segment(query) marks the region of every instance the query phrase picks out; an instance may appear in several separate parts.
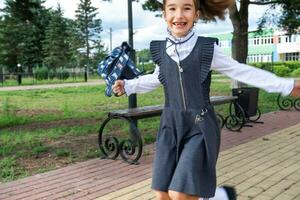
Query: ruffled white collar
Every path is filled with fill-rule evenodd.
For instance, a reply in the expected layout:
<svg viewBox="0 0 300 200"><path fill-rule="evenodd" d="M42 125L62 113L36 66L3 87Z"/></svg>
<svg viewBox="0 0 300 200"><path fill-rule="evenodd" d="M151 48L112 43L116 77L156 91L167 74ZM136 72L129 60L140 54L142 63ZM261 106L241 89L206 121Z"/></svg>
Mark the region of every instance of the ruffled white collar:
<svg viewBox="0 0 300 200"><path fill-rule="evenodd" d="M193 37L194 34L195 36L195 32L191 29L185 36L181 37L177 37L173 36L171 32L169 31L171 30L167 30L167 40L170 40L174 42L175 43L179 43L181 44L187 41L192 37Z"/></svg>

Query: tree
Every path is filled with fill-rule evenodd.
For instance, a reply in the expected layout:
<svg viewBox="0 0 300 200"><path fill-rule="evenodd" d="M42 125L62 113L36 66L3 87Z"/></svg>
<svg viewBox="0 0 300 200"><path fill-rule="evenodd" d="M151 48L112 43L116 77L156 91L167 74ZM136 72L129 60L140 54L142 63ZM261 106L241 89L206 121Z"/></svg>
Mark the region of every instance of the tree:
<svg viewBox="0 0 300 200"><path fill-rule="evenodd" d="M60 5L58 4L57 10L53 11L51 14L51 16L48 27L46 29L44 42L43 40L43 52L45 56L43 61L46 66L50 69L56 70L57 68L66 66L68 61L69 56L68 51L69 53L69 46L66 39L68 37L67 32L67 28L66 23L63 17L63 12L61 9Z"/></svg>
<svg viewBox="0 0 300 200"><path fill-rule="evenodd" d="M277 22L273 20L278 25L290 33L296 32L298 30L300 23L300 0L247 0L239 0L239 10L238 8L238 4L235 2L229 10L230 17L233 27L232 52L232 57L238 61L242 63L246 63L248 52L248 12L250 4L257 5L269 5L270 7L264 17L260 20L260 24L259 28L263 28L267 21L271 20L271 17L275 17L274 12L276 7L281 7L282 10L279 14L277 11ZM273 13L270 17L269 12Z"/></svg>
<svg viewBox="0 0 300 200"><path fill-rule="evenodd" d="M93 7L91 4L91 0L80 0L80 4L78 6L77 10L75 11L78 24L78 26L80 34L84 41L85 63L86 64L88 64L89 58L90 60L91 50L94 48L100 43L101 39L100 34L102 30L102 25L101 27L102 22L101 19L96 19L97 11L96 13L97 8Z"/></svg>
<svg viewBox="0 0 300 200"><path fill-rule="evenodd" d="M93 69L96 70L97 66L100 62L101 61L107 56L108 49L104 47L105 46L101 43L97 43L96 47L95 47L93 55L91 59L91 66L93 66Z"/></svg>
<svg viewBox="0 0 300 200"><path fill-rule="evenodd" d="M141 61L145 62L149 62L150 58L151 58L151 54L149 49L144 49L142 50L137 52L136 54L138 55L136 55L140 60L138 61L142 62Z"/></svg>
<svg viewBox="0 0 300 200"><path fill-rule="evenodd" d="M76 67L80 66L80 64L84 59L82 55L79 50L80 48L84 46L84 40L81 36L78 30L77 22L75 20L69 19L65 19L67 29L67 33L68 37L66 39L68 45L69 53L68 67Z"/></svg>
<svg viewBox="0 0 300 200"><path fill-rule="evenodd" d="M37 0L34 1L30 0L5 0L5 8L0 11L3 13L3 23L4 23L1 36L1 47L6 49L1 52L1 57L5 59L3 64L11 68L11 72L15 68L17 63L23 64L21 66L26 66L28 71L31 72L33 67L42 63L42 44L41 42L44 36L44 27L45 23L44 18L45 10L42 5L45 1Z"/></svg>
<svg viewBox="0 0 300 200"><path fill-rule="evenodd" d="M291 34L299 32L300 22L300 0L281 0L279 1L277 0L276 3L273 0L274 4L269 4L270 6L262 18L260 22L260 27L264 27L267 24L271 22L271 23L275 21L275 23L278 22L278 24L282 29L287 31L290 35ZM279 4L282 8L276 10L276 6L278 6Z"/></svg>
<svg viewBox="0 0 300 200"><path fill-rule="evenodd" d="M1 18L0 29L0 64L8 69L8 71L12 72L16 70L17 62L17 42L16 37L17 39L18 32L12 31L12 23L13 25L12 19L6 16L2 16Z"/></svg>

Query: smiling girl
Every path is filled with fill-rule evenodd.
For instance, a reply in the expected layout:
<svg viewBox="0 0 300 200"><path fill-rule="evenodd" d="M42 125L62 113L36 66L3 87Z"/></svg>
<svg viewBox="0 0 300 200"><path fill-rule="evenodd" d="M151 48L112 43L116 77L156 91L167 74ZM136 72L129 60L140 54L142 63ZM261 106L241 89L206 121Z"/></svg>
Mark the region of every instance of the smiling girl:
<svg viewBox="0 0 300 200"><path fill-rule="evenodd" d="M223 19L225 9L231 5L232 0L164 0L162 3L163 15L167 25L167 36L165 41L151 41L150 48L153 59L157 66L153 74L146 75L132 80L117 80L112 89L117 95L148 92L163 84L165 96L165 106L161 118L159 130L157 136L156 149L153 167L152 187L156 193L157 199L164 200L195 200L200 197L206 199L214 197L216 189L216 164L219 151L220 139L220 131L213 107L210 102L209 96L212 68L234 79L263 89L269 92L278 92L284 95L300 96L300 82L292 79L286 79L278 77L268 72L239 63L223 53L218 45L216 38L198 37L192 29L198 19L213 20L217 17Z"/></svg>

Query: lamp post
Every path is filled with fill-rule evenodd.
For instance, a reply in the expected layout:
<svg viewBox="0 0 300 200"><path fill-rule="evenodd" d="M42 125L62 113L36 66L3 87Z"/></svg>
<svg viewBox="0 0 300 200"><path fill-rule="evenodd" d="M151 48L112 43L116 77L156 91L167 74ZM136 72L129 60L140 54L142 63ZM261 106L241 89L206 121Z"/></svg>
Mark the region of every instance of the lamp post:
<svg viewBox="0 0 300 200"><path fill-rule="evenodd" d="M0 65L0 82L2 85L3 87L4 79L4 74L2 65Z"/></svg>
<svg viewBox="0 0 300 200"><path fill-rule="evenodd" d="M18 63L17 66L17 79L18 85L21 85L22 81L22 73L21 75L22 71L22 68L21 64Z"/></svg>
<svg viewBox="0 0 300 200"><path fill-rule="evenodd" d="M84 81L87 82L87 75L88 71L87 64L85 64L84 67Z"/></svg>
<svg viewBox="0 0 300 200"><path fill-rule="evenodd" d="M128 25L129 43L130 47L131 45L132 51L132 52L130 56L131 58L134 62L135 64L135 52L133 44L133 28L132 11L132 0L128 0ZM136 108L137 106L137 99L136 94L133 94L128 97L128 107L131 108Z"/></svg>

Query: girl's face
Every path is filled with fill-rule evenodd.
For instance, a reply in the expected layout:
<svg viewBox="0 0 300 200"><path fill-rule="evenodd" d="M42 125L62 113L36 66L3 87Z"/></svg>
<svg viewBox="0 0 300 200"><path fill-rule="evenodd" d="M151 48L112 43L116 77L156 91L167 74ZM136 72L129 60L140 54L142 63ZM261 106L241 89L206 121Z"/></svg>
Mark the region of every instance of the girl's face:
<svg viewBox="0 0 300 200"><path fill-rule="evenodd" d="M193 26L195 21L197 21L199 17L199 12L194 3L194 0L165 0L163 15L167 23L167 25L173 36L178 37L184 37Z"/></svg>

